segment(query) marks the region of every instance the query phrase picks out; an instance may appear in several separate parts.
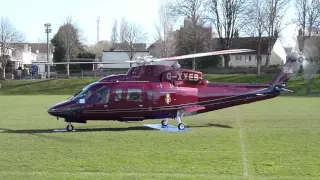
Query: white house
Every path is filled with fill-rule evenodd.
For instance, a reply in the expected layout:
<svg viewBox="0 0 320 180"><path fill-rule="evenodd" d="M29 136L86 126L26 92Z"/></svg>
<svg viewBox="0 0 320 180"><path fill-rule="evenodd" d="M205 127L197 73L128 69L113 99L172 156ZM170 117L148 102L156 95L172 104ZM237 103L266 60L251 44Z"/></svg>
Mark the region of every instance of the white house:
<svg viewBox="0 0 320 180"><path fill-rule="evenodd" d="M229 67L256 67L257 65L257 43L255 39L246 37L244 38L238 38L233 40L232 49L251 49L256 50L253 52L237 54L231 54L230 56ZM282 65L286 57L286 51L279 38L275 39L277 40L272 41L272 46L270 58L269 63L269 65ZM268 45L268 40L267 38L263 38L261 42L261 52L260 50L262 61L262 65L264 65L267 59Z"/></svg>
<svg viewBox="0 0 320 180"><path fill-rule="evenodd" d="M47 57L47 43L22 43L21 46L25 47L14 54L12 58L21 61L22 68L23 66L24 65L30 65L34 63L45 63L48 62ZM47 68L44 64L42 65L38 65L38 73L41 74L46 74L47 70ZM52 44L49 44L49 62L52 62L53 56L54 48Z"/></svg>
<svg viewBox="0 0 320 180"><path fill-rule="evenodd" d="M229 67L256 67L257 65L257 57L258 43L258 39L253 37L238 37L232 39L232 44L231 49L251 49L256 51L246 53L232 54L230 54L230 59L229 64L228 62ZM269 65L279 65L283 64L283 58L285 61L286 53L285 49L280 40L280 38L275 38L277 39L272 40L270 61L269 60ZM269 41L267 37L262 37L261 42L260 49L260 53L262 60L262 65L264 65L266 61L268 53L268 45ZM221 46L220 42L220 38L214 38L213 41L214 46L216 51L224 49L222 44ZM224 60L223 56L221 56L222 60L221 64L224 66Z"/></svg>
<svg viewBox="0 0 320 180"><path fill-rule="evenodd" d="M127 61L131 60L129 58L128 51L121 50L119 51L103 51L103 53L102 62L109 61ZM130 63L122 63L118 64L102 64L103 69L108 68L114 68L125 69L130 68ZM141 56L150 56L149 51L145 50L140 50L135 53L134 58ZM136 64L131 64L131 66L136 66Z"/></svg>
<svg viewBox="0 0 320 180"><path fill-rule="evenodd" d="M48 62L47 59L47 44L45 43L21 43L16 45L16 50L12 54L12 50L8 50L7 54L11 57L11 61L13 62L13 69L18 69L18 67L20 67L24 70L24 65L30 65L36 62L38 63L41 62L45 63ZM50 44L49 47L49 61L52 62L54 48L52 44ZM40 65L38 66L38 70L40 74L46 72L46 68L45 65Z"/></svg>

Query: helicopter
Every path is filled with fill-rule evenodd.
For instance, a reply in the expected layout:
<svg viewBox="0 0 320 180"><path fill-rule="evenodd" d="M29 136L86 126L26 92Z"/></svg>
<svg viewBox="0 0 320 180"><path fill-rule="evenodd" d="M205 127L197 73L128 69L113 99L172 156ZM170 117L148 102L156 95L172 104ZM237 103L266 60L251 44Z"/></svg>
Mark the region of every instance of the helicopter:
<svg viewBox="0 0 320 180"><path fill-rule="evenodd" d="M294 92L285 88L290 76L297 71L297 64L301 63L305 59L297 53L293 53L285 58L282 70L274 77L270 83L266 84L236 83L210 82L202 77L202 72L186 69L181 69L176 62L172 66L166 65L155 65L151 62L170 61L175 61L189 58L247 52L254 51L249 49L232 49L234 50L213 51L215 52L192 54L158 59L148 57L142 58L138 58L134 61L125 61L128 63L138 63L138 66L130 68L126 74L115 75L111 75L101 79L88 85L69 99L54 105L47 110L49 114L58 118L64 118L67 123L66 130L73 131L74 127L71 123L87 123L87 121L109 121L132 122L138 122L146 120L163 119L160 124L167 128L169 119L175 119L178 124L178 129L182 131L185 130L185 125L182 121L182 117L189 114L194 115L231 107L274 98L280 95L281 91Z"/></svg>

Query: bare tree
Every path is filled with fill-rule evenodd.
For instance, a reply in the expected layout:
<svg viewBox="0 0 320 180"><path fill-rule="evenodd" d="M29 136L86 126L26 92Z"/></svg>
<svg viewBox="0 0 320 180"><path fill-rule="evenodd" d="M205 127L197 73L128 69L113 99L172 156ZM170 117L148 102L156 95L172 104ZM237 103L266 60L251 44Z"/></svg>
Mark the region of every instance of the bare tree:
<svg viewBox="0 0 320 180"><path fill-rule="evenodd" d="M127 28L127 25L128 23L124 17L123 17L121 21L120 28L119 39L120 43L123 43L125 39L125 32Z"/></svg>
<svg viewBox="0 0 320 180"><path fill-rule="evenodd" d="M66 21L63 25L61 25L58 31L55 35L52 40L54 45L55 44L60 45L63 49L65 54L64 59L66 62L70 62L70 59L76 57L76 56L80 49L82 44L81 43L81 35L79 34L79 30L76 26L72 21L71 17L68 17ZM66 69L68 78L70 76L69 65L70 64L66 64Z"/></svg>
<svg viewBox="0 0 320 180"><path fill-rule="evenodd" d="M23 42L24 38L23 34L15 28L8 18L1 17L0 24L0 53L1 51L0 58L0 68L2 71L1 79L6 79L5 75L6 67L7 64L10 59L10 54L15 54L13 53L21 48L19 44Z"/></svg>
<svg viewBox="0 0 320 180"><path fill-rule="evenodd" d="M111 41L111 42L113 46L116 42L117 44L117 37L118 39L117 30L117 21L115 18L114 23L114 24L112 28Z"/></svg>
<svg viewBox="0 0 320 180"><path fill-rule="evenodd" d="M274 43L275 38L279 38L276 35L277 33L278 35L283 28L283 18L287 9L289 6L290 0L264 0L266 4L265 12L267 13L267 17L265 25L264 25L266 30L268 34L268 53L267 58L264 66L268 66L270 59L271 52L272 48L273 41Z"/></svg>
<svg viewBox="0 0 320 180"><path fill-rule="evenodd" d="M110 50L113 46L113 44L109 41L100 41L100 42L94 45L88 47L88 51L94 53L96 56L96 58L101 59L102 59L104 49L105 50Z"/></svg>
<svg viewBox="0 0 320 180"><path fill-rule="evenodd" d="M211 45L212 28L204 28L205 24L204 0L176 0L173 2L168 3L169 12L170 18L176 21L181 18L185 18L185 25L181 31L180 29L180 36L178 40L177 46L180 51L184 51L186 54L193 53L197 53L203 51L205 45ZM192 63L192 69L195 70L196 64L195 58L193 58Z"/></svg>
<svg viewBox="0 0 320 180"><path fill-rule="evenodd" d="M136 53L136 52L140 50L138 43L145 43L148 37L146 32L144 32L141 26L133 22L129 22L123 19L121 27L120 40L120 44L121 48L127 51L128 56L131 61L134 57ZM130 66L131 68L131 63Z"/></svg>
<svg viewBox="0 0 320 180"><path fill-rule="evenodd" d="M173 55L174 51L174 41L173 43L171 24L170 17L168 11L168 6L164 4L162 4L158 10L159 22L155 27L157 31L156 40L156 42L158 42L161 44L156 44L160 46L161 47L156 47L160 49L160 56L163 57L167 57L171 55Z"/></svg>
<svg viewBox="0 0 320 180"><path fill-rule="evenodd" d="M302 33L302 38L299 44L299 49L302 53L304 49L304 42L306 38L311 36L314 31L313 32L314 27L318 27L320 24L320 1L316 0L305 0L303 1L299 0L295 0L295 8L297 17L296 20L297 24L301 27Z"/></svg>
<svg viewBox="0 0 320 180"><path fill-rule="evenodd" d="M266 21L267 17L267 15L265 11L266 5L264 1L251 0L248 7L247 12L248 15L247 22L244 27L245 31L252 37L257 44L257 51L256 49L257 57L256 55L257 63L257 74L260 74L261 65L262 61L261 52L261 45L263 37L262 37L266 32L264 25Z"/></svg>
<svg viewBox="0 0 320 180"><path fill-rule="evenodd" d="M207 17L214 25L217 32L223 49L232 49L232 40L234 36L235 30L240 31L243 27L245 23L246 17L247 0L207 0L206 3ZM230 55L224 55L225 65L227 67L230 60Z"/></svg>
<svg viewBox="0 0 320 180"><path fill-rule="evenodd" d="M295 0L295 8L297 17L296 18L297 25L300 26L299 35L297 38L299 47L299 51L306 55L308 62L305 66L303 70L305 76L307 80L307 94L311 94L311 85L313 78L314 74L318 71L320 62L319 63L320 53L320 38L318 32L319 32L317 28L320 24L320 1L316 0L305 0L303 1L299 0Z"/></svg>

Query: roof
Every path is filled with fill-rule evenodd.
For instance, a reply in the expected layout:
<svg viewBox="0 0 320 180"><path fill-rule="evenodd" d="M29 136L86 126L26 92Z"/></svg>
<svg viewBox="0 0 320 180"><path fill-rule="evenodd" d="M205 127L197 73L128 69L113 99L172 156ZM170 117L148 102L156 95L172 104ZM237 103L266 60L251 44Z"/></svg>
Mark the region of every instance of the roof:
<svg viewBox="0 0 320 180"><path fill-rule="evenodd" d="M129 45L129 43L127 43L126 41L122 43L115 43L113 47L114 47L114 50L125 50L125 47ZM139 50L146 50L146 43L133 43L133 45L134 49Z"/></svg>
<svg viewBox="0 0 320 180"><path fill-rule="evenodd" d="M110 50L112 51L107 50L103 50L103 52L115 52L113 53L122 52L129 52L131 51L121 50L112 50L114 51ZM134 50L134 52L149 52L149 50Z"/></svg>
<svg viewBox="0 0 320 180"><path fill-rule="evenodd" d="M29 48L30 46L31 48L31 52L33 53L37 53L36 50L39 50L39 53L47 53L47 43L19 43L22 48L27 44ZM53 53L54 47L52 44L49 44L49 52L52 53Z"/></svg>
<svg viewBox="0 0 320 180"><path fill-rule="evenodd" d="M258 50L258 38L252 37L240 37L238 38L233 38L232 41L231 49L249 49L256 50L253 52L249 52L252 54L256 54ZM268 37L262 37L261 41L260 52L262 54L267 54L268 50ZM215 50L224 50L223 46L220 42L220 38L213 38L213 45L215 46ZM277 39L278 38L276 38L272 40L272 46L274 45Z"/></svg>

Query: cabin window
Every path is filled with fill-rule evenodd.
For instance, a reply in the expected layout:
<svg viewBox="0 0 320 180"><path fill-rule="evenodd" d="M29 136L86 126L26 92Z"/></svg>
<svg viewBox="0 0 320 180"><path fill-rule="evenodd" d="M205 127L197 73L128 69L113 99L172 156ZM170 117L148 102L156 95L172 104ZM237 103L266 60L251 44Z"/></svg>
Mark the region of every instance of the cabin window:
<svg viewBox="0 0 320 180"><path fill-rule="evenodd" d="M95 103L96 104L107 104L109 101L110 92L110 88L104 87L103 87L98 90L97 91L94 99L92 99L96 101L94 101Z"/></svg>
<svg viewBox="0 0 320 180"><path fill-rule="evenodd" d="M152 100L153 98L153 91L147 91L148 100Z"/></svg>
<svg viewBox="0 0 320 180"><path fill-rule="evenodd" d="M122 89L116 89L115 93L115 97L114 100L116 101L120 101L122 96Z"/></svg>
<svg viewBox="0 0 320 180"><path fill-rule="evenodd" d="M131 101L140 102L142 101L142 90L140 89L128 89L127 98L126 97L127 101Z"/></svg>
<svg viewBox="0 0 320 180"><path fill-rule="evenodd" d="M236 55L236 59L237 61L241 61L241 56L240 55Z"/></svg>

